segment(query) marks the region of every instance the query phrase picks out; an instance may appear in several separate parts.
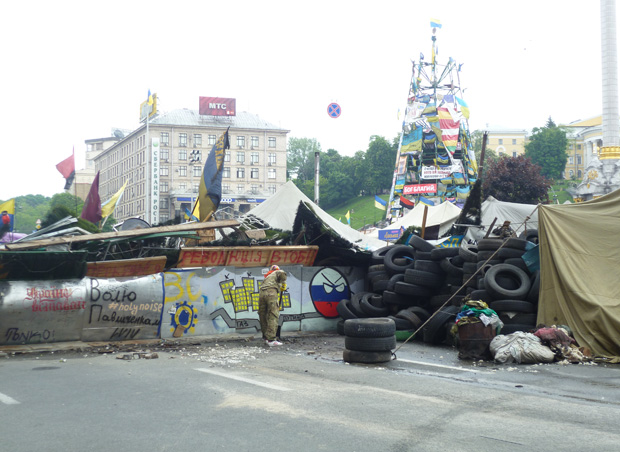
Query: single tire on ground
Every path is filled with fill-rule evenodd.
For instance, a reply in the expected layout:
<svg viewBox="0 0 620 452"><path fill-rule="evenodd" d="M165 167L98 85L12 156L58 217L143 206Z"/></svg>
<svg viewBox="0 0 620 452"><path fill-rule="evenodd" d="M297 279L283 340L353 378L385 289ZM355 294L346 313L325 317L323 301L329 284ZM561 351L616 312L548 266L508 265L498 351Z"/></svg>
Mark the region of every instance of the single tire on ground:
<svg viewBox="0 0 620 452"><path fill-rule="evenodd" d="M396 330L395 323L393 320L386 317L378 317L380 318L349 319L344 322L344 332L347 337L362 337L371 338L393 336Z"/></svg>
<svg viewBox="0 0 620 452"><path fill-rule="evenodd" d="M358 363L371 364L382 363L391 361L393 356L391 351L375 351L375 352L351 350L345 349L343 352L343 361L350 363Z"/></svg>
<svg viewBox="0 0 620 452"><path fill-rule="evenodd" d="M396 346L396 340L394 335L387 337L375 337L371 338L367 337L353 337L345 335L345 348L349 350L366 351L384 351L393 350Z"/></svg>

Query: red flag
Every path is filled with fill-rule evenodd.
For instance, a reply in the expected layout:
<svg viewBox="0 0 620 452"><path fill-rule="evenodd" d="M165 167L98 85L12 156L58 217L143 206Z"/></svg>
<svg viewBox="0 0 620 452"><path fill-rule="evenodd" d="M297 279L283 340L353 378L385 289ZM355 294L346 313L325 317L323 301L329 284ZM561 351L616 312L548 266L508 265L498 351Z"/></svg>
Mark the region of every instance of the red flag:
<svg viewBox="0 0 620 452"><path fill-rule="evenodd" d="M400 196L400 202L401 206L408 209L412 209L414 206L414 205L413 201L409 200L406 198L402 196Z"/></svg>
<svg viewBox="0 0 620 452"><path fill-rule="evenodd" d="M66 180L66 183L64 189L68 190L73 182L75 174L74 149L72 155L55 166L58 170Z"/></svg>
<svg viewBox="0 0 620 452"><path fill-rule="evenodd" d="M81 217L82 218L93 223L99 222L102 218L100 197L98 192L99 186L99 172L97 172L86 199L82 210Z"/></svg>

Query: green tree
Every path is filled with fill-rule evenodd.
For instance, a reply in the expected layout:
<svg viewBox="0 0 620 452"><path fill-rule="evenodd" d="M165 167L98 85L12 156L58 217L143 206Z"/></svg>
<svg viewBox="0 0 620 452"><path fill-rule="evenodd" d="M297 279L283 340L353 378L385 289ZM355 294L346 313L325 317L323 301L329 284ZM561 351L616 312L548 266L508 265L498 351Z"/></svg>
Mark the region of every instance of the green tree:
<svg viewBox="0 0 620 452"><path fill-rule="evenodd" d="M368 150L366 151L365 162L367 176L362 187L367 194L375 194L384 189L389 189L391 186L394 169L397 148L394 143L390 144L384 137L373 135L370 139Z"/></svg>
<svg viewBox="0 0 620 452"><path fill-rule="evenodd" d="M290 137L287 150L287 178L291 179L295 174L297 179L304 181L313 179L314 171L314 158L315 152L321 151L321 147L315 138L298 138Z"/></svg>
<svg viewBox="0 0 620 452"><path fill-rule="evenodd" d="M534 128L530 140L525 147L525 155L531 159L531 161L541 167L542 174L546 177L552 179L560 179L565 168L568 157L567 149L568 145L568 141L565 130L555 124L550 117L545 126L541 128Z"/></svg>
<svg viewBox="0 0 620 452"><path fill-rule="evenodd" d="M482 190L484 198L491 196L501 201L528 204L548 203L548 198L547 194L551 183L542 175L540 166L536 165L527 157L521 155L516 157L502 156L496 161L490 163L485 177L482 181Z"/></svg>

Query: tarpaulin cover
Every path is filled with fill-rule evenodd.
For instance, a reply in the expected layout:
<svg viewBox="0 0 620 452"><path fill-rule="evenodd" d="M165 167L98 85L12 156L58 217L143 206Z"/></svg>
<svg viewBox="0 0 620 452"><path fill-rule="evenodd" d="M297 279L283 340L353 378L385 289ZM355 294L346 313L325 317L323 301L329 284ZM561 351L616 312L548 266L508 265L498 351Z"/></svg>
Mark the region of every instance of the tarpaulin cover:
<svg viewBox="0 0 620 452"><path fill-rule="evenodd" d="M587 346L595 356L620 356L620 285L617 281L620 274L620 246L618 240L620 233L620 189L600 198L583 203L540 206L539 212L540 290L538 321L547 325L564 324L571 328L579 346Z"/></svg>
<svg viewBox="0 0 620 452"><path fill-rule="evenodd" d="M426 227L439 225L439 236L442 236L450 230L455 221L461 213L461 209L451 203L446 201L437 206L426 206L428 210L426 221ZM386 229L399 229L402 225L405 229L411 226L416 226L421 227L423 222L425 205L418 203L411 211L389 225Z"/></svg>

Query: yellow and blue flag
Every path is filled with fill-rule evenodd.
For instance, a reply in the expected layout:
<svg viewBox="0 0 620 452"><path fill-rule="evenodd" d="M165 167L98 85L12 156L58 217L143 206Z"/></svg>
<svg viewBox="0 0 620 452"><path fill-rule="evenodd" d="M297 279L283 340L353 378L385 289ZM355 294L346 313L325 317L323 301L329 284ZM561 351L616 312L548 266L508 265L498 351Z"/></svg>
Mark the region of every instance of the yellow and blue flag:
<svg viewBox="0 0 620 452"><path fill-rule="evenodd" d="M470 113L469 108L467 104L464 100L460 98L455 96L457 103L459 104L462 115L467 119L470 117Z"/></svg>
<svg viewBox="0 0 620 452"><path fill-rule="evenodd" d="M351 221L350 220L350 213L348 210L346 214L345 213L345 218L346 218L349 225L350 225Z"/></svg>
<svg viewBox="0 0 620 452"><path fill-rule="evenodd" d="M0 204L0 215L1 213L0 230L2 231L2 235L7 232L13 231L14 224L15 206L15 199L12 199Z"/></svg>
<svg viewBox="0 0 620 452"><path fill-rule="evenodd" d="M101 209L101 213L102 219L107 217L111 215L120 201L125 188L128 182L128 179L124 184L109 200L102 204Z"/></svg>
<svg viewBox="0 0 620 452"><path fill-rule="evenodd" d="M419 203L424 204L422 205L433 206L436 204L434 202L422 196L420 196L419 199Z"/></svg>
<svg viewBox="0 0 620 452"><path fill-rule="evenodd" d="M148 96L147 101L148 105L153 105L154 102L153 97L149 88L148 92Z"/></svg>
<svg viewBox="0 0 620 452"><path fill-rule="evenodd" d="M435 19L431 19L430 24L432 28L442 28L442 24L441 24L440 20Z"/></svg>
<svg viewBox="0 0 620 452"><path fill-rule="evenodd" d="M225 150L230 148L229 137L229 130L227 129L219 138L211 150L206 160L201 179L199 189L198 199L196 203L198 206L198 210L195 205L191 212L195 215L197 210L199 221L207 221L217 209L220 203L222 190L222 173L224 162Z"/></svg>
<svg viewBox="0 0 620 452"><path fill-rule="evenodd" d="M385 210L386 208L387 202L379 197L380 196L375 195L375 207L381 210Z"/></svg>

